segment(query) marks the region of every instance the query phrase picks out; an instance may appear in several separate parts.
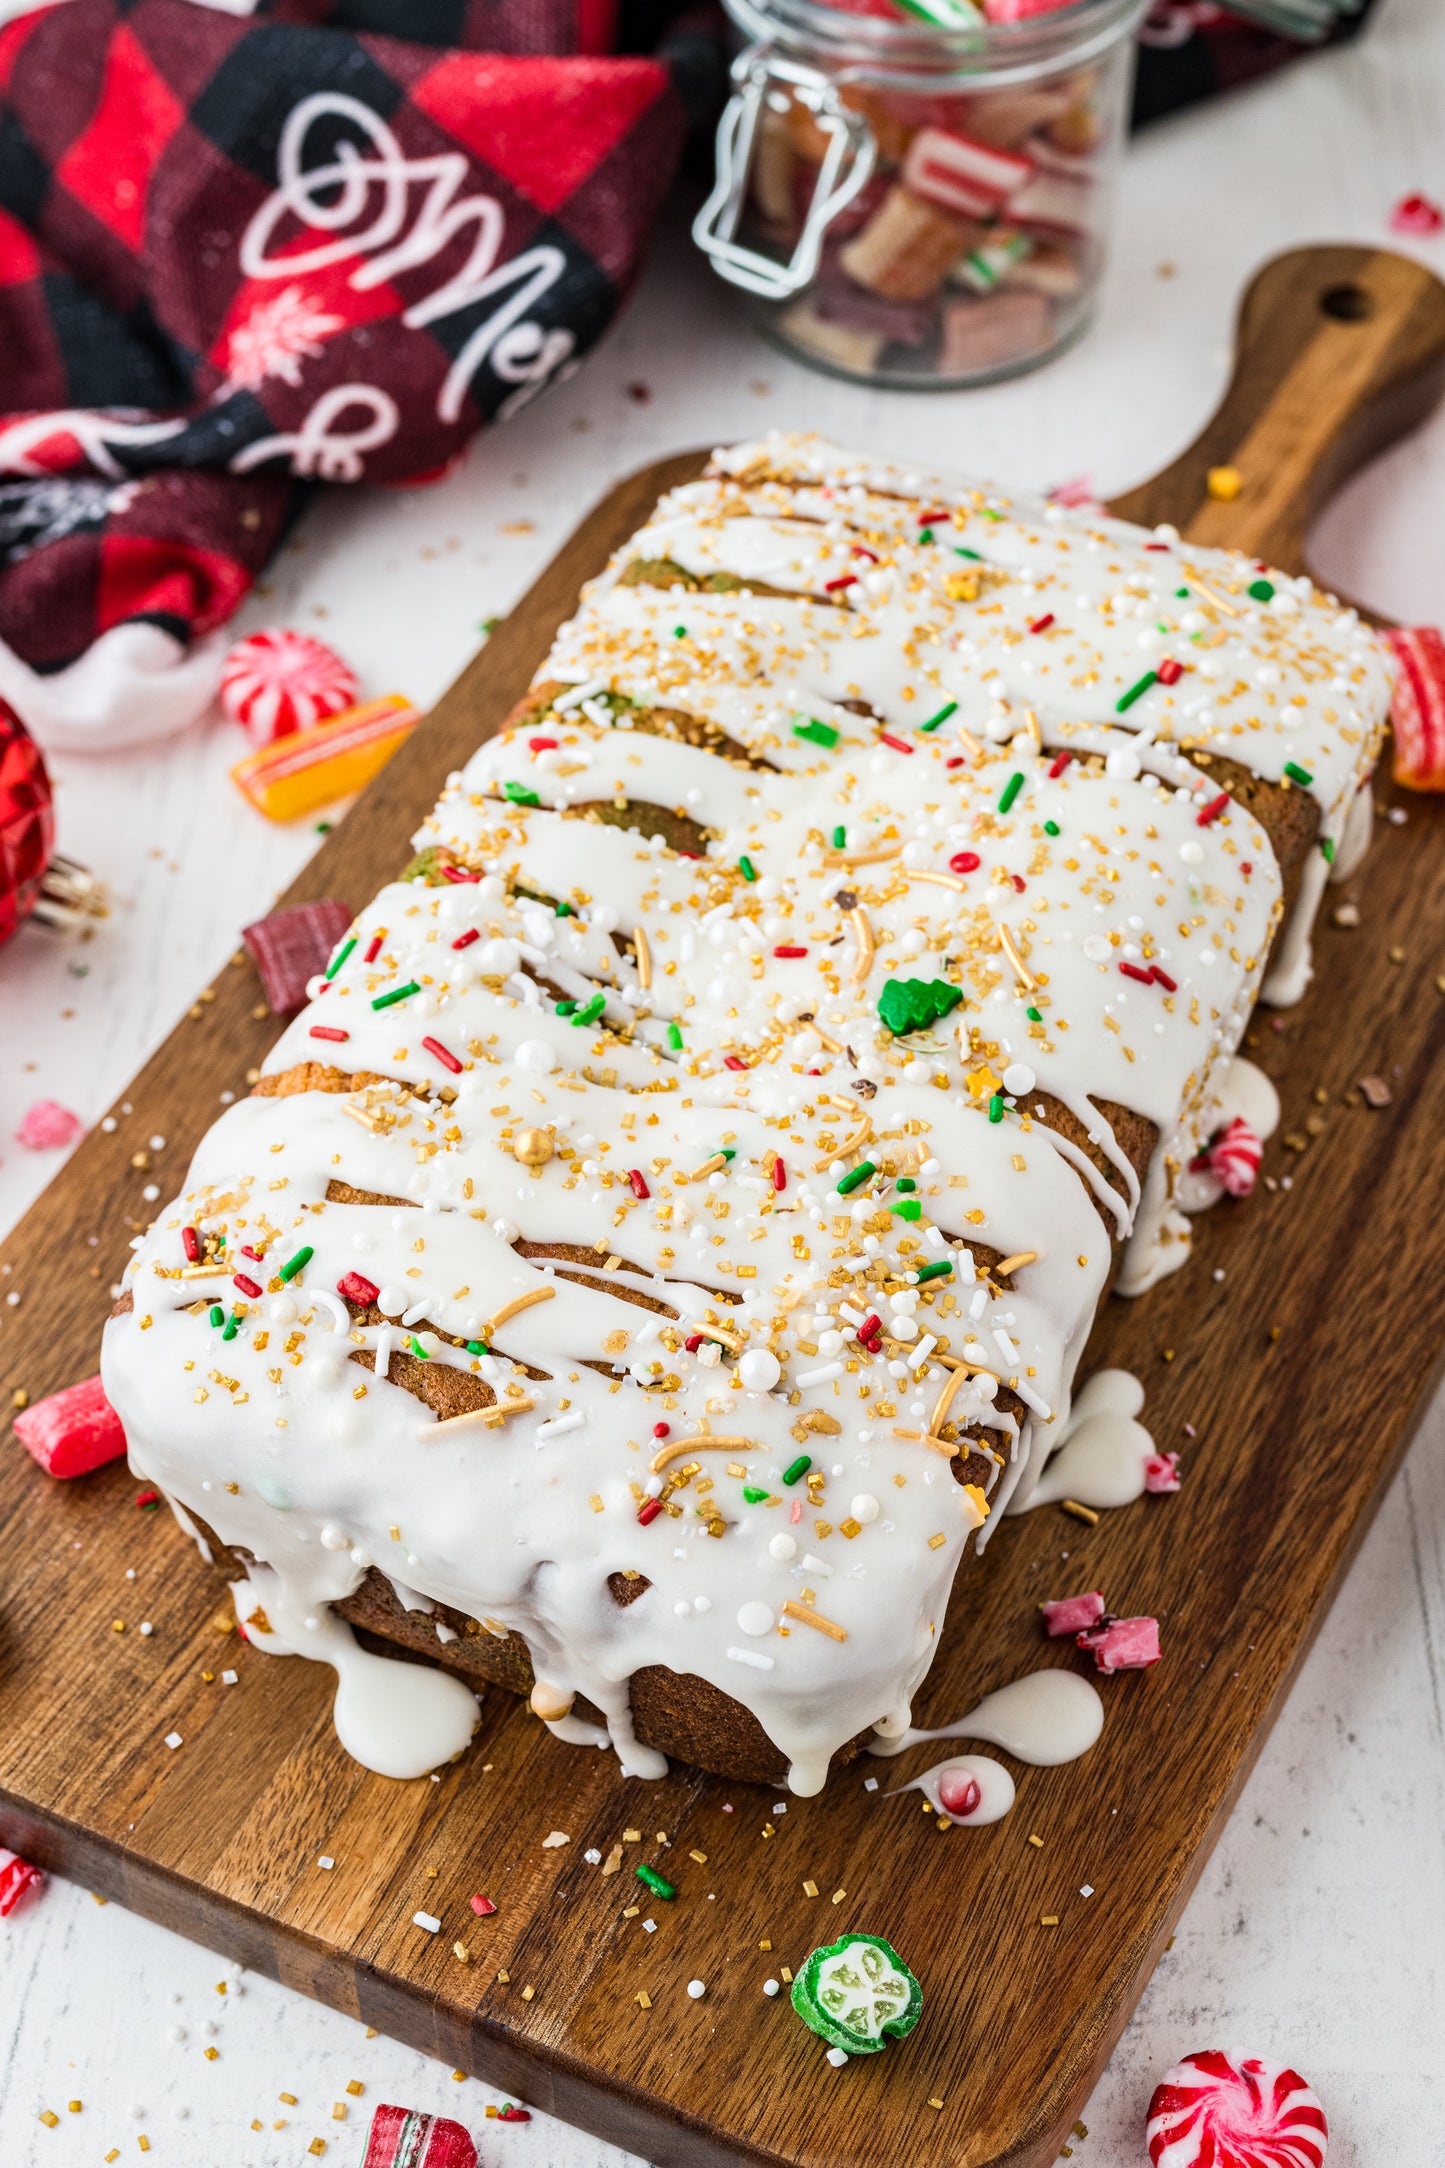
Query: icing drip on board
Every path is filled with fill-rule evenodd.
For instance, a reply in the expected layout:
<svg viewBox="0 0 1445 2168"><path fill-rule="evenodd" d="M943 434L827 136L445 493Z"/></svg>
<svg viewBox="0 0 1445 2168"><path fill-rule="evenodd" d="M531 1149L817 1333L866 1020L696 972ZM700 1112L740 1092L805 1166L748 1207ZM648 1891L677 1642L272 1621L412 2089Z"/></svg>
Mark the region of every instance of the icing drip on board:
<svg viewBox="0 0 1445 2168"><path fill-rule="evenodd" d="M895 1788L883 1796L898 1797L909 1791L919 1791L928 1799L940 1816L960 1826L983 1827L1003 1819L1013 1807L1017 1790L1010 1772L990 1757L969 1755L952 1758L929 1769L907 1784ZM979 1787L978 1804L964 1813L945 1807L939 1785L966 1784L969 1779Z"/></svg>
<svg viewBox="0 0 1445 2168"><path fill-rule="evenodd" d="M1137 1421L1146 1400L1143 1385L1129 1372L1107 1368L1091 1377L1074 1401L1057 1447L1027 1492L1017 1491L1009 1504L1010 1513L1020 1513L1067 1498L1100 1510L1125 1506L1144 1495L1146 1466L1157 1455L1153 1436Z"/></svg>
<svg viewBox="0 0 1445 2168"><path fill-rule="evenodd" d="M888 1757L917 1744L957 1738L979 1739L997 1746L1031 1766L1052 1767L1078 1759L1096 1743L1103 1726L1103 1703L1094 1686L1076 1673L1059 1669L1035 1671L986 1696L963 1718L935 1730L905 1729L895 1737L883 1732L870 1743L869 1752Z"/></svg>

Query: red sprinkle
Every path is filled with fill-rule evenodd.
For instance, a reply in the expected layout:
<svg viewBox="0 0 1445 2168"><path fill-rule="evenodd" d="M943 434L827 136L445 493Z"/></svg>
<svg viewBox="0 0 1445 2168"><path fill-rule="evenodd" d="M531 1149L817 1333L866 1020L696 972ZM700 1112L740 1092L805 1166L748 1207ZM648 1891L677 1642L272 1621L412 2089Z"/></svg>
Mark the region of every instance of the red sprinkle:
<svg viewBox="0 0 1445 2168"><path fill-rule="evenodd" d="M462 950L476 942L480 937L479 929L469 928L454 940L451 945L454 950Z"/></svg>
<svg viewBox="0 0 1445 2168"><path fill-rule="evenodd" d="M1070 752L1062 751L1055 756L1046 773L1050 779L1055 779L1061 775L1069 763L1071 758Z"/></svg>
<svg viewBox="0 0 1445 2168"><path fill-rule="evenodd" d="M954 769L965 764L965 756L951 756L946 760L945 765L947 769Z"/></svg>
<svg viewBox="0 0 1445 2168"><path fill-rule="evenodd" d="M824 591L829 593L843 590L857 583L857 575L849 573L825 583Z"/></svg>
<svg viewBox="0 0 1445 2168"><path fill-rule="evenodd" d="M337 1283L337 1292L345 1299L365 1308L378 1299L379 1287L357 1271L349 1271Z"/></svg>
<svg viewBox="0 0 1445 2168"><path fill-rule="evenodd" d="M909 743L887 732L880 732L879 737L880 742L901 753L912 755L914 747Z"/></svg>
<svg viewBox="0 0 1445 2168"><path fill-rule="evenodd" d="M188 1225L182 1229L182 1240L185 1256L189 1262L199 1262L201 1249L198 1231L195 1226Z"/></svg>
<svg viewBox="0 0 1445 2168"><path fill-rule="evenodd" d="M498 1911L496 1905L485 1895L479 1893L473 1895L470 1899L471 1908L476 1915L480 1917L492 1916Z"/></svg>
<svg viewBox="0 0 1445 2168"><path fill-rule="evenodd" d="M349 1031L339 1027L320 1025L314 1025L309 1028L309 1036L319 1040L337 1043L349 1040Z"/></svg>
<svg viewBox="0 0 1445 2168"><path fill-rule="evenodd" d="M881 1332L882 1318L876 1313L869 1313L858 1328L858 1338L862 1341L869 1341Z"/></svg>
<svg viewBox="0 0 1445 2168"><path fill-rule="evenodd" d="M548 736L535 736L528 739L529 748L532 752L537 753L558 748L559 742L556 738Z"/></svg>
<svg viewBox="0 0 1445 2168"><path fill-rule="evenodd" d="M644 1501L637 1514L637 1520L640 1525L647 1526L662 1512L662 1505L660 1499L653 1497Z"/></svg>
<svg viewBox="0 0 1445 2168"><path fill-rule="evenodd" d="M480 882L481 874L453 865L446 865L441 868L444 878L455 884L475 884Z"/></svg>
<svg viewBox="0 0 1445 2168"><path fill-rule="evenodd" d="M772 1185L775 1191L780 1193L785 1190L787 1177L785 1164L781 1157L775 1157L771 1171Z"/></svg>
<svg viewBox="0 0 1445 2168"><path fill-rule="evenodd" d="M776 958L789 959L798 959L807 957L808 951L807 946L784 945L776 946L773 953Z"/></svg>
<svg viewBox="0 0 1445 2168"><path fill-rule="evenodd" d="M153 1489L147 1489L138 1494L135 1500L135 1504L138 1509L146 1509L159 1504L159 1493Z"/></svg>
<svg viewBox="0 0 1445 2168"><path fill-rule="evenodd" d="M1154 981L1164 987L1171 994L1177 992L1177 983L1156 964L1151 967Z"/></svg>
<svg viewBox="0 0 1445 2168"><path fill-rule="evenodd" d="M1018 893L1024 893L1027 885L1024 877L1015 873L1010 876L1013 886Z"/></svg>
<svg viewBox="0 0 1445 2168"><path fill-rule="evenodd" d="M248 1276L242 1273L238 1273L233 1276L233 1284L246 1296L253 1299L259 1298L263 1291L260 1285Z"/></svg>
<svg viewBox="0 0 1445 2168"><path fill-rule="evenodd" d="M723 1066L733 1071L745 1071L749 1065L740 1058L734 1055L727 1055Z"/></svg>
<svg viewBox="0 0 1445 2168"><path fill-rule="evenodd" d="M461 1074L463 1063L436 1039L431 1037L425 1037L421 1042L423 1049L427 1051L449 1071L454 1074Z"/></svg>
<svg viewBox="0 0 1445 2168"><path fill-rule="evenodd" d="M242 1245L240 1254L250 1258L259 1264L264 1261L264 1253L249 1245Z"/></svg>
<svg viewBox="0 0 1445 2168"><path fill-rule="evenodd" d="M1197 824L1201 826L1208 825L1225 810L1229 802L1228 792L1220 792L1217 797L1208 803L1197 815Z"/></svg>
<svg viewBox="0 0 1445 2168"><path fill-rule="evenodd" d="M1175 658L1166 658L1160 662L1156 673L1157 681L1166 686L1172 686L1184 675L1184 665Z"/></svg>
<svg viewBox="0 0 1445 2168"><path fill-rule="evenodd" d="M870 562L875 564L879 562L877 554L867 547L856 543L852 547L852 554L865 558Z"/></svg>
<svg viewBox="0 0 1445 2168"><path fill-rule="evenodd" d="M1241 863L1241 873L1246 877L1252 876L1253 866L1251 861L1245 861Z"/></svg>
<svg viewBox="0 0 1445 2168"><path fill-rule="evenodd" d="M1167 552L1171 546L1167 543L1158 541L1153 541L1143 546L1145 550L1151 552Z"/></svg>
<svg viewBox="0 0 1445 2168"><path fill-rule="evenodd" d="M665 1439L670 1435L671 1427L667 1422L660 1422L653 1426L652 1435L659 1440Z"/></svg>
<svg viewBox="0 0 1445 2168"><path fill-rule="evenodd" d="M694 1332L685 1339L684 1344L685 1350L690 1353L696 1354L703 1344L705 1336L700 1332Z"/></svg>
<svg viewBox="0 0 1445 2168"><path fill-rule="evenodd" d="M1153 968L1144 968L1130 961L1120 961L1118 968L1122 974L1144 985L1153 984Z"/></svg>
<svg viewBox="0 0 1445 2168"><path fill-rule="evenodd" d="M1055 618L1053 612L1048 612L1030 623L1028 628L1031 634L1040 634L1054 624Z"/></svg>
<svg viewBox="0 0 1445 2168"><path fill-rule="evenodd" d="M973 851L963 850L953 855L949 861L950 870L959 875L965 875L977 870L981 863L979 855Z"/></svg>
<svg viewBox="0 0 1445 2168"><path fill-rule="evenodd" d="M948 508L920 512L916 516L919 526L929 526L948 522L950 518Z"/></svg>
<svg viewBox="0 0 1445 2168"><path fill-rule="evenodd" d="M363 962L368 964L375 961L381 950L385 935L379 931L372 939L364 953Z"/></svg>
<svg viewBox="0 0 1445 2168"><path fill-rule="evenodd" d="M628 1180L635 1197L640 1200L646 1200L652 1195L641 1169L633 1168L628 1171Z"/></svg>
<svg viewBox="0 0 1445 2168"><path fill-rule="evenodd" d="M509 2103L498 2111L497 2120L512 2123L526 2123L532 2119L531 2111L513 2104Z"/></svg>

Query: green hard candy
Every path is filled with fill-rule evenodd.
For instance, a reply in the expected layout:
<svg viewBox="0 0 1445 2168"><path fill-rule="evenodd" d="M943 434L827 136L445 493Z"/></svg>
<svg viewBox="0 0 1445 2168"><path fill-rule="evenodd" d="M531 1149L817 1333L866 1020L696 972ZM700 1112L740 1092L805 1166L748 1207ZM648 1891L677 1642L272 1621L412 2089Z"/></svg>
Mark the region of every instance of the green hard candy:
<svg viewBox="0 0 1445 2168"><path fill-rule="evenodd" d="M961 989L943 980L900 979L886 982L879 997L878 1012L885 1027L897 1037L926 1028L948 1014L963 998Z"/></svg>
<svg viewBox="0 0 1445 2168"><path fill-rule="evenodd" d="M846 1934L836 1942L813 1950L792 1984L792 2004L801 2021L830 2044L852 2056L880 2052L889 2038L902 2038L916 2026L923 2005L920 1984L886 1939L862 1934Z"/></svg>

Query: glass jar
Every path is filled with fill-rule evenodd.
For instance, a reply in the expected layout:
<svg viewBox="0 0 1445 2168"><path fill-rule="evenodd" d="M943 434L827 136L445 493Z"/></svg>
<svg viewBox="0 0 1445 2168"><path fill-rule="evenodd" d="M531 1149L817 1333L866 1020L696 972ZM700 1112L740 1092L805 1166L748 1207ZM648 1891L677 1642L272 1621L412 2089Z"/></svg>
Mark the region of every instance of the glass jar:
<svg viewBox="0 0 1445 2168"><path fill-rule="evenodd" d="M733 65L734 91L718 129L716 186L694 224L694 236L720 273L749 294L763 331L805 361L839 376L899 388L963 388L1035 367L1078 335L1088 320L1101 276L1132 75L1135 30L1146 0L1084 0L1040 14L1013 0L1022 19L954 27L809 0L725 0L749 42Z"/></svg>

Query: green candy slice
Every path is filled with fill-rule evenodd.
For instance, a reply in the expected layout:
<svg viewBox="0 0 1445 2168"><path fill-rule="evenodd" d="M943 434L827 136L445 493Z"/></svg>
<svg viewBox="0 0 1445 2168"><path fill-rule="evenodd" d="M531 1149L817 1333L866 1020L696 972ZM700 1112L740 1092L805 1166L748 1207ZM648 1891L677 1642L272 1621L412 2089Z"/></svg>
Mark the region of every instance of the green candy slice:
<svg viewBox="0 0 1445 2168"><path fill-rule="evenodd" d="M943 980L896 979L885 982L878 1000L878 1013L885 1026L896 1038L924 1029L945 1016L963 1000L962 989Z"/></svg>
<svg viewBox="0 0 1445 2168"><path fill-rule="evenodd" d="M863 1934L847 1934L832 1944L813 1950L792 1984L792 2005L804 2024L830 2044L854 2056L882 2051L888 2037L901 2038L912 2030L922 2012L920 1983L885 1939Z"/></svg>

